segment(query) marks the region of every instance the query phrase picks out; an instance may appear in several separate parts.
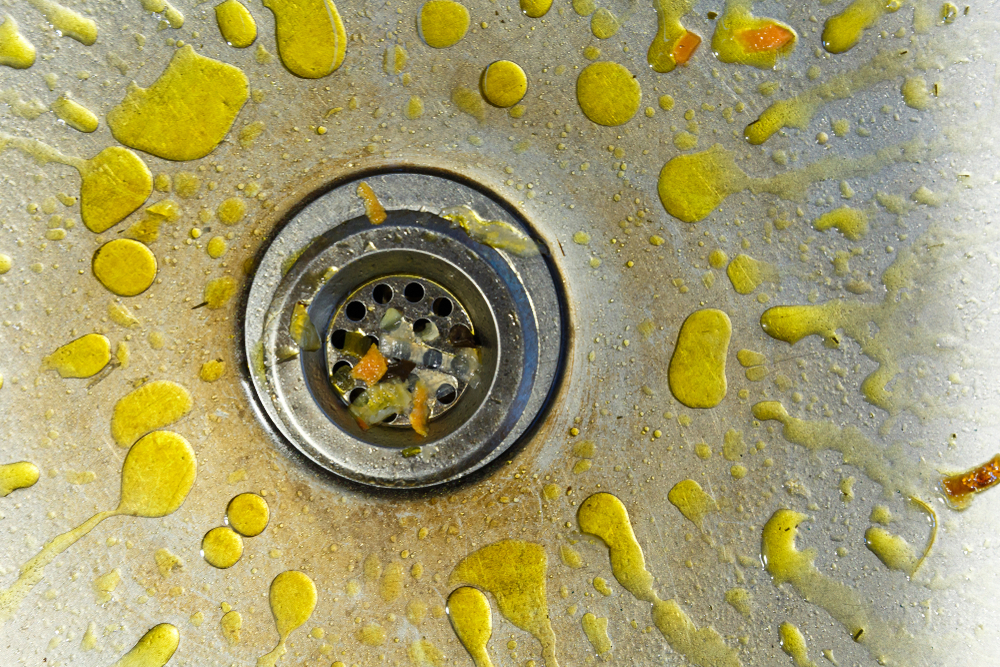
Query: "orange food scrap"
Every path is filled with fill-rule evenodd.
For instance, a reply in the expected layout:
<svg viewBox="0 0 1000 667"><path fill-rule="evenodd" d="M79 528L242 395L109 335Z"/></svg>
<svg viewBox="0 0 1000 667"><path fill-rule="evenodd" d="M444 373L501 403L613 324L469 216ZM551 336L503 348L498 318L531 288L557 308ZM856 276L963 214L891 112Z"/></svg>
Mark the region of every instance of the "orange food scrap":
<svg viewBox="0 0 1000 667"><path fill-rule="evenodd" d="M366 182L362 181L357 188L357 195L362 199L365 209L366 215L372 224L377 225L385 221L387 216L385 210L379 201L374 191Z"/></svg>
<svg viewBox="0 0 1000 667"><path fill-rule="evenodd" d="M683 64L687 62L695 52L702 41L700 36L690 31L686 31L676 41L671 51L671 56L677 64Z"/></svg>
<svg viewBox="0 0 1000 667"><path fill-rule="evenodd" d="M427 389L422 381L417 383L413 393L413 407L410 416L410 423L413 429L422 437L426 437L428 433L427 429L428 407L428 394Z"/></svg>
<svg viewBox="0 0 1000 667"><path fill-rule="evenodd" d="M1000 483L1000 453L987 462L966 472L948 476L942 479L941 488L944 492L949 503L956 509L964 509L971 501L971 496Z"/></svg>
<svg viewBox="0 0 1000 667"><path fill-rule="evenodd" d="M387 363L385 359L378 349L377 345L372 344L368 349L364 356L354 367L351 372L351 377L362 380L370 387L374 386L385 374L388 368Z"/></svg>
<svg viewBox="0 0 1000 667"><path fill-rule="evenodd" d="M770 24L763 28L739 31L735 33L735 37L746 52L753 53L780 49L795 39L794 33L784 27L774 24Z"/></svg>

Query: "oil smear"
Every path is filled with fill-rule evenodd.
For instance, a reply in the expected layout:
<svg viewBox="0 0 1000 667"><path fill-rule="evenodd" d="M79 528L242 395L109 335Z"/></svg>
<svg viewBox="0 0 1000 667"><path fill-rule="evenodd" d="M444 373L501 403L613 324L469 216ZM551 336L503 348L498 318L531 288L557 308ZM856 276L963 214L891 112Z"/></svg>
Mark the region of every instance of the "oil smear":
<svg viewBox="0 0 1000 667"><path fill-rule="evenodd" d="M687 31L679 20L693 7L693 0L652 0L657 14L658 30L647 52L647 62L654 71L664 74L675 69L677 65L686 63L700 44L701 38L697 34Z"/></svg>
<svg viewBox="0 0 1000 667"><path fill-rule="evenodd" d="M523 69L517 64L508 60L499 60L493 62L484 69L480 79L480 86L484 99L491 105L502 108L509 108L521 101L527 91L527 78Z"/></svg>
<svg viewBox="0 0 1000 667"><path fill-rule="evenodd" d="M75 11L50 0L28 0L29 4L42 13L46 20L64 36L69 37L86 46L94 45L98 36L98 28L94 21L83 16Z"/></svg>
<svg viewBox="0 0 1000 667"><path fill-rule="evenodd" d="M703 309L690 314L681 326L668 371L668 379L671 392L678 401L690 408L711 408L719 404L727 394L726 361L732 330L730 319L723 311L715 309Z"/></svg>
<svg viewBox="0 0 1000 667"><path fill-rule="evenodd" d="M697 222L708 216L726 197L749 187L751 181L736 164L730 152L717 143L706 151L674 157L665 164L660 173L658 181L658 191L661 202L668 214L684 222Z"/></svg>
<svg viewBox="0 0 1000 667"><path fill-rule="evenodd" d="M796 667L817 667L815 662L809 659L807 646L805 638L799 629L794 625L784 621L779 627L779 643L783 651L792 658L795 663Z"/></svg>
<svg viewBox="0 0 1000 667"><path fill-rule="evenodd" d="M813 228L819 231L825 231L834 228L846 238L853 241L861 240L868 233L868 216L865 211L845 206L823 214L813 222Z"/></svg>
<svg viewBox="0 0 1000 667"><path fill-rule="evenodd" d="M31 487L38 481L40 474L38 467L30 462L22 461L22 462L0 465L0 497L5 497L16 490Z"/></svg>
<svg viewBox="0 0 1000 667"><path fill-rule="evenodd" d="M653 589L654 577L646 570L643 552L635 537L627 510L618 498L608 493L597 493L587 498L580 506L577 516L581 531L598 537L607 545L613 574L618 582L636 598L651 603L653 622L672 648L697 667L737 667L741 665L737 652L727 646L720 635L711 627L698 628L674 600L662 601Z"/></svg>
<svg viewBox="0 0 1000 667"><path fill-rule="evenodd" d="M166 622L155 626L144 634L133 648L111 667L164 667L172 657L179 645L180 635L176 627Z"/></svg>
<svg viewBox="0 0 1000 667"><path fill-rule="evenodd" d="M111 421L111 433L117 444L124 447L129 446L141 436L172 424L188 414L194 404L188 389L171 381L153 381L134 390L122 398L115 404Z"/></svg>
<svg viewBox="0 0 1000 667"><path fill-rule="evenodd" d="M822 37L823 47L830 53L839 54L848 51L858 43L864 31L873 27L884 14L897 11L903 4L902 0L855 0L841 12L830 17L825 22Z"/></svg>
<svg viewBox="0 0 1000 667"><path fill-rule="evenodd" d="M243 493L234 497L227 506L226 519L230 527L243 536L252 537L259 535L266 529L269 521L269 507L265 499L259 495L252 493Z"/></svg>
<svg viewBox="0 0 1000 667"><path fill-rule="evenodd" d="M540 253L537 244L529 237L510 223L498 220L487 220L481 217L476 211L464 205L442 209L440 216L464 230L471 239L495 249L507 251L519 256L532 256Z"/></svg>
<svg viewBox="0 0 1000 667"><path fill-rule="evenodd" d="M704 491L699 483L691 479L686 479L674 485L668 493L667 500L678 509L682 515L703 531L705 517L719 508L713 497Z"/></svg>
<svg viewBox="0 0 1000 667"><path fill-rule="evenodd" d="M265 0L263 5L272 11L275 17L276 42L279 56L284 66L293 74L302 78L322 78L337 70L343 62L346 51L347 36L339 13L332 0Z"/></svg>
<svg viewBox="0 0 1000 667"><path fill-rule="evenodd" d="M226 0L215 7L216 20L223 39L233 48L247 48L253 44L257 36L257 28L255 20L249 10L238 0Z"/></svg>
<svg viewBox="0 0 1000 667"><path fill-rule="evenodd" d="M864 646L880 664L897 665L908 664L908 656L925 654L911 635L905 631L879 619L863 597L848 586L824 576L813 564L817 553L811 549L799 551L795 544L799 525L808 518L803 514L786 509L778 509L763 527L761 553L762 560L776 587L787 582L807 601L823 609L844 626L854 641Z"/></svg>
<svg viewBox="0 0 1000 667"><path fill-rule="evenodd" d="M302 302L297 302L293 309L289 324L289 333L295 343L301 350L310 351L314 351L319 350L322 344L319 334L309 315L307 305Z"/></svg>
<svg viewBox="0 0 1000 667"><path fill-rule="evenodd" d="M752 0L727 0L724 12L718 20L712 41L712 48L717 58L722 62L753 66L762 69L773 69L779 57L786 57L793 51L797 41L797 35L791 27L773 19L756 17L751 13Z"/></svg>
<svg viewBox="0 0 1000 667"><path fill-rule="evenodd" d="M286 642L289 635L309 619L317 603L317 592L314 582L306 575L300 571L290 570L281 573L272 581L269 592L269 602L279 636L278 644L271 652L259 658L256 663L257 667L274 667L279 659L287 652Z"/></svg>
<svg viewBox="0 0 1000 667"><path fill-rule="evenodd" d="M166 69L149 88L141 88L133 82L129 86L124 100L107 114L108 125L115 139L125 145L168 160L183 161L199 159L211 153L226 136L249 95L248 79L242 71L231 65L197 54L189 44L176 51Z"/></svg>
<svg viewBox="0 0 1000 667"><path fill-rule="evenodd" d="M161 14L169 26L174 29L179 29L184 26L184 15L166 0L140 0L144 10L156 14Z"/></svg>
<svg viewBox="0 0 1000 667"><path fill-rule="evenodd" d="M480 590L466 585L453 590L447 601L447 611L453 630L472 658L476 667L494 667L488 652L487 645L492 633L492 615L488 599Z"/></svg>
<svg viewBox="0 0 1000 667"><path fill-rule="evenodd" d="M50 105L50 109L56 116L70 127L84 133L92 133L99 127L99 119L94 113L79 103L64 95L59 97Z"/></svg>
<svg viewBox="0 0 1000 667"><path fill-rule="evenodd" d="M17 69L25 69L30 67L34 64L36 57L36 50L32 43L18 30L18 23L8 14L4 14L4 23L0 25L0 66L5 66Z"/></svg>
<svg viewBox="0 0 1000 667"><path fill-rule="evenodd" d="M125 297L133 297L145 292L152 284L155 279L157 271L157 264L155 256L145 244L131 239L114 239L100 247L94 254L92 261L92 273L104 287L114 294Z"/></svg>
<svg viewBox="0 0 1000 667"><path fill-rule="evenodd" d="M920 559L910 544L902 537L894 534L882 528L872 526L865 531L865 545L887 568L904 572L908 577L912 577L915 572Z"/></svg>
<svg viewBox="0 0 1000 667"><path fill-rule="evenodd" d="M371 224L378 225L384 222L387 217L385 210L371 186L367 182L361 181L357 187L357 196L361 199L365 209L365 213Z"/></svg>
<svg viewBox="0 0 1000 667"><path fill-rule="evenodd" d="M546 594L547 556L541 545L518 540L504 540L484 547L467 556L454 567L449 580L450 585L468 584L482 589L492 594L496 600L500 613L516 626L529 633L540 642L545 667L558 667L556 652L556 639L549 618Z"/></svg>
<svg viewBox="0 0 1000 667"><path fill-rule="evenodd" d="M231 646L237 645L240 640L242 625L242 616L237 610L230 610L224 614L220 621L220 629L223 635Z"/></svg>
<svg viewBox="0 0 1000 667"><path fill-rule="evenodd" d="M608 618L604 617L600 618L589 612L582 617L581 622L584 633L595 652L603 659L607 659L612 650L613 645L608 633Z"/></svg>
<svg viewBox="0 0 1000 667"><path fill-rule="evenodd" d="M35 140L10 136L0 131L0 152L9 147L16 148L31 156L41 165L54 162L73 167L79 172L81 179L80 213L85 226L95 233L100 233L115 225L141 206L152 192L152 175L143 161L133 152L118 146L106 148L93 158L88 160L65 155L44 143Z"/></svg>
<svg viewBox="0 0 1000 667"><path fill-rule="evenodd" d="M418 32L425 43L432 48L447 48L455 45L464 38L468 30L470 22L469 10L463 5L453 0L428 0L421 8L417 21Z"/></svg>
<svg viewBox="0 0 1000 667"><path fill-rule="evenodd" d="M131 516L149 518L163 517L177 510L184 501L194 482L196 474L196 462L194 452L189 443L181 436L167 431L157 431L142 438L131 447L123 463L120 500L116 509L99 512L79 526L48 541L38 554L21 566L18 580L9 588L0 593L0 623L5 623L12 618L29 592L44 577L44 570L56 557L94 529L100 523L111 516Z"/></svg>
<svg viewBox="0 0 1000 667"><path fill-rule="evenodd" d="M776 282L778 278L778 273L775 267L768 263L757 260L745 254L739 254L727 265L727 275L736 292L743 295L751 294L765 281Z"/></svg>
<svg viewBox="0 0 1000 667"><path fill-rule="evenodd" d="M111 349L110 342L105 336L98 334L87 334L64 345L43 359L43 368L56 370L62 378L88 378L100 372L111 361Z"/></svg>
<svg viewBox="0 0 1000 667"><path fill-rule="evenodd" d="M638 111L642 97L641 88L637 78L625 66L612 62L596 62L587 66L578 77L576 85L576 94L578 103L584 115L594 123L604 126L617 126L628 122Z"/></svg>

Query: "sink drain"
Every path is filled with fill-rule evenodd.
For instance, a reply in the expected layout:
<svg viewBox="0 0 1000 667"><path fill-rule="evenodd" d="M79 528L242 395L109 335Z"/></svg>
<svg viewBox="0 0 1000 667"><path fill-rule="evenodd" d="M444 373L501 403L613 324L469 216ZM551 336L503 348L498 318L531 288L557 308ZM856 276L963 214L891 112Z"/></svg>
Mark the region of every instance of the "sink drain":
<svg viewBox="0 0 1000 667"><path fill-rule="evenodd" d="M565 306L560 286L543 246L536 243L528 226L497 199L454 179L429 173L382 173L363 178L386 211L385 221L375 226L365 214L365 201L358 196L360 179L344 182L316 199L289 219L262 256L248 293L244 339L254 389L271 426L295 448L327 471L363 484L388 487L422 487L455 480L490 463L526 435L546 405L559 376L566 340Z"/></svg>

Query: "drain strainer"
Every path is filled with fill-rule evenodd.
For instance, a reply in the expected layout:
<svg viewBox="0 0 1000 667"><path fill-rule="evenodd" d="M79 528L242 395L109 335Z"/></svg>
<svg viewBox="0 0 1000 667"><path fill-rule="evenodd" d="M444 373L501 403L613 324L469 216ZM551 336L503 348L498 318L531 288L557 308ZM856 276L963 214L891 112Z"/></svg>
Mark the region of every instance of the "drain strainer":
<svg viewBox="0 0 1000 667"><path fill-rule="evenodd" d="M313 201L287 222L263 255L249 290L246 313L245 342L253 386L271 425L296 449L328 471L363 484L390 487L424 487L457 479L493 461L527 433L544 409L560 372L566 337L565 307L562 292L544 247L536 242L527 225L498 200L451 178L428 173L384 173L342 183ZM386 211L384 222L373 225L358 194L363 181Z"/></svg>

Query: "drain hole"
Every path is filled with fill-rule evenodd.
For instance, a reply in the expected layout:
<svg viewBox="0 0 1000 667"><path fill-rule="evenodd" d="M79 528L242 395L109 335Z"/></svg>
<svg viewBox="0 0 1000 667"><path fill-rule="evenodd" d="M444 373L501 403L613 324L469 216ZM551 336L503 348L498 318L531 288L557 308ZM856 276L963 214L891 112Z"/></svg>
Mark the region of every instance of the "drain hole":
<svg viewBox="0 0 1000 667"><path fill-rule="evenodd" d="M455 324L448 333L448 339L451 344L456 347L462 347L471 348L477 346L476 338L469 328L461 324Z"/></svg>
<svg viewBox="0 0 1000 667"><path fill-rule="evenodd" d="M407 300L413 303L417 303L423 299L425 291L422 285L415 282L410 282L404 289L404 295Z"/></svg>
<svg viewBox="0 0 1000 667"><path fill-rule="evenodd" d="M443 359L442 353L439 350L431 349L425 352L423 356L423 365L428 368L432 369L436 369L441 366Z"/></svg>
<svg viewBox="0 0 1000 667"><path fill-rule="evenodd" d="M359 387L352 390L349 395L349 403L354 403L357 398L365 392L365 389Z"/></svg>
<svg viewBox="0 0 1000 667"><path fill-rule="evenodd" d="M439 337L439 331L436 325L428 319L418 319L413 326L413 330L417 337L426 342L434 340Z"/></svg>
<svg viewBox="0 0 1000 667"><path fill-rule="evenodd" d="M334 331L331 335L330 340L332 345L337 349L343 349L345 345L347 332L341 329L339 329Z"/></svg>
<svg viewBox="0 0 1000 667"><path fill-rule="evenodd" d="M393 290L389 285L383 284L378 284L373 291L373 297L376 303L381 304L386 304L393 298Z"/></svg>
<svg viewBox="0 0 1000 667"><path fill-rule="evenodd" d="M446 317L450 315L453 309L453 304L451 300L445 297L440 297L435 299L432 305L432 309L435 314L441 317Z"/></svg>
<svg viewBox="0 0 1000 667"><path fill-rule="evenodd" d="M388 416L381 421L384 423L389 424L393 422L397 417L398 415L394 413Z"/></svg>
<svg viewBox="0 0 1000 667"><path fill-rule="evenodd" d="M363 303L359 301L352 301L347 306L345 310L346 317L355 322L361 321L365 316L367 312L367 309Z"/></svg>
<svg viewBox="0 0 1000 667"><path fill-rule="evenodd" d="M449 385L445 384L438 387L436 394L437 400L444 405L449 405L456 399L457 395L455 388Z"/></svg>

